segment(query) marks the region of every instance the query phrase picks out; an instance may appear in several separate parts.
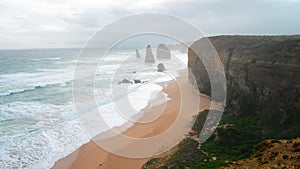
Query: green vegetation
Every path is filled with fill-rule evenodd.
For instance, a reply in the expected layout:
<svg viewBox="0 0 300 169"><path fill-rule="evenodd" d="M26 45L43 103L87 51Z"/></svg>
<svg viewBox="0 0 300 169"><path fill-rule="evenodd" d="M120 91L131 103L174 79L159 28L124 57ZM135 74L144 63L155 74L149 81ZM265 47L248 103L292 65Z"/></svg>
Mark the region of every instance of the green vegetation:
<svg viewBox="0 0 300 169"><path fill-rule="evenodd" d="M226 166L238 160L247 158L251 156L254 152L253 146L263 140L265 139L261 137L260 127L259 129L256 125L257 119L256 117L251 117L237 118L233 116L225 116L220 123L220 126L227 124L227 128L221 127L217 128L213 136L209 138L206 142L202 144L201 149L206 152L207 152L210 157L217 157L217 161L207 161L207 163L203 163L200 167L209 168L218 168L222 166Z"/></svg>
<svg viewBox="0 0 300 169"><path fill-rule="evenodd" d="M224 117L221 121L219 126L214 133L206 142L201 145L195 140L188 138L184 139L178 146L178 151L160 161L164 164L159 167L153 167L155 168L166 169L170 168L181 169L185 169L187 166L191 169L203 169L207 168L211 169L218 168L230 165L239 160L248 158L255 153L253 146L264 140L268 138L275 137L270 135L264 135L262 132L262 128L257 126L258 119L257 116L250 116L241 118L234 116L228 115L225 111ZM203 124L203 120L207 114L207 110L198 116L195 123L193 127L195 129L195 134L199 134L202 128ZM276 135L280 135L280 132L276 134Z"/></svg>
<svg viewBox="0 0 300 169"><path fill-rule="evenodd" d="M249 97L244 97L244 99L240 98L239 103L240 103L239 112L235 112L235 109L231 109L227 108L223 115L223 117L214 133L207 141L200 145L197 140L191 139L199 136L209 111L206 111L199 113L192 128L193 132L189 133L189 136L179 144L176 151L170 155L160 158L150 160L144 167L149 169L153 168L166 169L185 169L189 168L192 169L215 169L228 166L235 163L236 161L248 158L252 155L256 153L253 146L264 140L272 138L294 138L300 135L300 126L293 123L286 123L285 125L274 127L271 123L267 123L257 115L256 109L253 108L253 103ZM281 130L285 128L288 130ZM231 110L231 113L227 110Z"/></svg>

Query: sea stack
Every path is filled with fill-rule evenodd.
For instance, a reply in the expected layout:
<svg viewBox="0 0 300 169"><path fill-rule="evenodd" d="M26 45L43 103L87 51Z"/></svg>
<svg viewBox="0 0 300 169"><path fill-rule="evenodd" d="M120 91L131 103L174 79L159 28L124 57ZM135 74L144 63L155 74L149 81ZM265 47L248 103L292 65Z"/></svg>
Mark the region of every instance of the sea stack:
<svg viewBox="0 0 300 169"><path fill-rule="evenodd" d="M136 51L136 58L139 59L141 58L141 56L137 48Z"/></svg>
<svg viewBox="0 0 300 169"><path fill-rule="evenodd" d="M161 45L158 45L157 50L157 58L160 59L169 59L171 58L171 54L170 49L166 46L168 45L163 44L159 44Z"/></svg>
<svg viewBox="0 0 300 169"><path fill-rule="evenodd" d="M151 45L147 45L146 52L145 63L155 63L155 61L152 51Z"/></svg>
<svg viewBox="0 0 300 169"><path fill-rule="evenodd" d="M162 72L166 71L166 70L163 63L159 63L157 67L158 69L157 70L158 72Z"/></svg>

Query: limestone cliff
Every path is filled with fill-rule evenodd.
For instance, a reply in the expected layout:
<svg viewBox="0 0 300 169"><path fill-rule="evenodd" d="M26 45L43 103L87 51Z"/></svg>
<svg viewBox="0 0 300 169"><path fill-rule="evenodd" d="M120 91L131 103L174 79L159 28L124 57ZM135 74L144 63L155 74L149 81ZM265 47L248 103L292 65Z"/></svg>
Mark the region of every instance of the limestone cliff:
<svg viewBox="0 0 300 169"><path fill-rule="evenodd" d="M277 126L287 124L299 118L300 98L300 36L218 36L209 38L218 53L223 64L227 80L227 87L228 91L227 96L227 109L231 109L231 113L249 113L249 111L242 111L244 103L254 105L252 113L257 113L264 123L268 123L272 126ZM201 61L196 55L196 51L190 50L193 48L194 50L201 49L196 45L201 45L201 40L197 40L191 47L188 52L189 61L188 66L197 81L198 86L200 90L205 93L210 94L210 87L208 77L205 69Z"/></svg>
<svg viewBox="0 0 300 169"><path fill-rule="evenodd" d="M155 63L155 59L153 55L151 45L147 45L146 52L145 63Z"/></svg>
<svg viewBox="0 0 300 169"><path fill-rule="evenodd" d="M141 58L141 56L138 50L138 49L135 50L136 54L136 58L139 59Z"/></svg>
<svg viewBox="0 0 300 169"><path fill-rule="evenodd" d="M158 45L157 50L157 58L160 59L169 59L171 58L171 54L170 49L166 46L168 45L163 44L159 44L161 45Z"/></svg>

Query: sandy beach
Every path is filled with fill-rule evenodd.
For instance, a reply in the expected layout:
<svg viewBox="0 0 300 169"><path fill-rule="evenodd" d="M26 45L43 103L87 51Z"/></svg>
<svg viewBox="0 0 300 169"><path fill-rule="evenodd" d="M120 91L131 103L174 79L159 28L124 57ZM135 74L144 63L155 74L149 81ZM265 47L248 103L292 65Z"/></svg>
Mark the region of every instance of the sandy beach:
<svg viewBox="0 0 300 169"><path fill-rule="evenodd" d="M210 100L207 96L199 94L197 90L188 82L186 73L182 73L176 80L169 83L162 91L167 94L170 99L164 104L153 107L149 106L145 108L143 116L140 121L145 121L154 120L148 123L135 123L120 135L115 136L107 139L98 141L97 136L90 142L82 146L66 157L57 161L53 167L55 169L64 169L68 168L77 169L139 169L145 162L151 158L146 154L142 154L143 158L130 158L117 155L111 152L116 152L119 154L131 154L143 152L151 152L154 156L158 148L167 143L169 138L173 136L177 138L184 137L190 127L182 127L192 120L193 116L202 111L210 108ZM146 144L144 147L144 142L134 141L124 141L120 142L122 136L138 138L150 138L162 134L163 136L155 141L151 140L150 146ZM108 145L117 145L116 149L109 151L105 148L100 147L99 145L104 145L104 147L110 147ZM190 104L183 104L184 102ZM157 112L163 112L158 114ZM164 136L163 133L167 133Z"/></svg>

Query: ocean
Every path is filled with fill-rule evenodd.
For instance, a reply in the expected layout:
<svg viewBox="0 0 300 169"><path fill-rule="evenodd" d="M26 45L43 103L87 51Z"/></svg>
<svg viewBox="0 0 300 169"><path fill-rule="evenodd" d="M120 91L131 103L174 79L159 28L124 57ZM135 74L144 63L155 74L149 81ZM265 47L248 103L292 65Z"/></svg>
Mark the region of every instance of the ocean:
<svg viewBox="0 0 300 169"><path fill-rule="evenodd" d="M66 156L85 143L87 143L92 136L88 136L81 126L73 103L72 86L72 82L77 61L81 49L37 49L33 50L0 50L0 169L15 168L45 169L50 167L59 159ZM115 101L122 105L122 100L127 99L135 111L123 110L127 117L133 116L141 112L141 110L147 106L150 100L155 100L167 82L174 80L178 73L186 69L187 58L187 54L175 50L171 52L173 57L169 60L157 60L155 64L148 64L144 63L145 50L140 50L142 58L138 60L135 55L135 50L113 50L108 53L99 67L95 75L95 96L97 104L97 108L108 124L109 128L102 128L95 133L107 130L115 126L120 126L129 120L123 116L119 115L114 106ZM117 81L122 81L124 77L133 77L146 83L131 84L126 92L120 92L112 97L114 91L123 90ZM158 63L163 63L168 72L157 72L157 67ZM155 104L159 104L168 99L166 95ZM157 53L153 50L154 55Z"/></svg>

